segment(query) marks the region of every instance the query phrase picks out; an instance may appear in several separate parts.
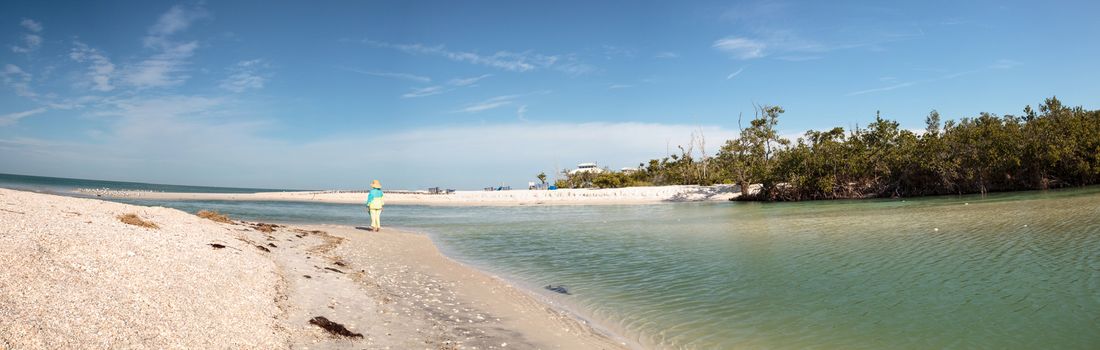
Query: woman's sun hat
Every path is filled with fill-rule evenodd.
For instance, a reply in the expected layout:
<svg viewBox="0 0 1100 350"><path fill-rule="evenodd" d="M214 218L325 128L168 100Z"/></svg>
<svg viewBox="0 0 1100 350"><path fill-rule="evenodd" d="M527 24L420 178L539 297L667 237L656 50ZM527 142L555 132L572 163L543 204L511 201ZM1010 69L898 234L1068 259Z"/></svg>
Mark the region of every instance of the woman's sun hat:
<svg viewBox="0 0 1100 350"><path fill-rule="evenodd" d="M372 184L371 182L371 187L374 188L381 188L381 186L380 181L376 179L377 180L373 180Z"/></svg>

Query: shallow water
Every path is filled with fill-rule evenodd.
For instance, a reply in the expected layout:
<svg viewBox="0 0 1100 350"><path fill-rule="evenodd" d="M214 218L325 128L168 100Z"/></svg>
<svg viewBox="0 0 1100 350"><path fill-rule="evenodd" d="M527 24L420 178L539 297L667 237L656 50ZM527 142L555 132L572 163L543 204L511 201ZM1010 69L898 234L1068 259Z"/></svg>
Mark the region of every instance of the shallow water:
<svg viewBox="0 0 1100 350"><path fill-rule="evenodd" d="M1100 348L1100 191L1093 189L1047 194L997 195L983 200L973 197L905 201L821 202L789 204L701 204L604 207L483 208L465 210L473 215L452 215L446 224L426 227L451 254L534 285L566 284L574 295L562 298L642 344L671 348L1028 348Z"/></svg>
<svg viewBox="0 0 1100 350"><path fill-rule="evenodd" d="M839 201L772 204L740 203L619 206L485 207L388 206L383 218L384 225L412 228L429 234L448 255L505 276L527 287L566 284L572 295L549 295L637 342L654 348L841 348L845 349L1004 348L1100 349L1100 187L1072 190L906 200ZM365 225L367 220L361 205L260 202L194 202L128 201L137 204L168 205L186 210L215 209L239 218L284 222Z"/></svg>

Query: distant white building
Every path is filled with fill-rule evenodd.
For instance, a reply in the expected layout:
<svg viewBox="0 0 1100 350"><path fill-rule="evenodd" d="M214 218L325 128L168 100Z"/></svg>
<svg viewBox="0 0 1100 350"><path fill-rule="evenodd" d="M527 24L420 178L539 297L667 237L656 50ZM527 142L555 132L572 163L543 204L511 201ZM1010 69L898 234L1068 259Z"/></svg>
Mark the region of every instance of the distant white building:
<svg viewBox="0 0 1100 350"><path fill-rule="evenodd" d="M605 170L598 167L596 163L581 163L577 165L577 169L572 170L567 173L570 175L575 175L581 173L588 173L599 174L604 172Z"/></svg>
<svg viewBox="0 0 1100 350"><path fill-rule="evenodd" d="M629 174L637 171L638 170L637 168L629 167L624 167L620 169L620 173L621 172L625 174Z"/></svg>

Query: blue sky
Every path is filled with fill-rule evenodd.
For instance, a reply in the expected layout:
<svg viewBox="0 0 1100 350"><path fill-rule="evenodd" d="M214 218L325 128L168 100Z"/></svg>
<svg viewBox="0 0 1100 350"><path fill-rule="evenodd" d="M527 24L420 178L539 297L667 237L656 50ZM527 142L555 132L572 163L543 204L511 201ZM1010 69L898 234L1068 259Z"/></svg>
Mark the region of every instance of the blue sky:
<svg viewBox="0 0 1100 350"><path fill-rule="evenodd" d="M867 124L877 111L911 129L923 128L923 117L933 108L952 120L985 111L1011 115L1054 94L1067 103L1095 109L1100 95L1100 26L1093 24L1100 1L928 1L904 3L872 1L608 2L322 2L80 2L4 1L0 13L0 172L40 175L205 185L300 188L361 188L377 177L390 188L451 187L473 189L502 183L521 187L541 171L552 173L590 160L616 169L661 156L697 133L705 136L710 154L737 131L737 114L751 115L753 103L783 105L782 133L794 137L807 130Z"/></svg>

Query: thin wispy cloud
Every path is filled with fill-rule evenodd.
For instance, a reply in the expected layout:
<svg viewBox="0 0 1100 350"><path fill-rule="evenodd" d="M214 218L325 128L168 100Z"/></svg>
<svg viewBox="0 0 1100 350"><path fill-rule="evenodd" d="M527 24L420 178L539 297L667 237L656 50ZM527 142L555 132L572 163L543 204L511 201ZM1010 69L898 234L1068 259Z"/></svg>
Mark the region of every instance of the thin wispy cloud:
<svg viewBox="0 0 1100 350"><path fill-rule="evenodd" d="M396 79L414 81L424 83L428 83L433 80L429 77L412 74L396 72L372 71L363 70L354 68L342 67L338 67L338 69L371 76Z"/></svg>
<svg viewBox="0 0 1100 350"><path fill-rule="evenodd" d="M913 33L891 34L883 34L877 37L855 39L845 42L833 42L810 39L801 36L789 30L761 31L761 34L754 36L732 36L717 40L713 43L712 47L736 59L745 60L773 57L779 60L794 62L817 60L825 58L826 54L836 51L863 48L878 52L882 52L887 49L882 45L889 43L914 38L920 36Z"/></svg>
<svg viewBox="0 0 1100 350"><path fill-rule="evenodd" d="M394 49L411 54L418 54L438 56L454 61L486 66L509 71L522 72L533 71L539 69L552 69L575 75L584 74L595 70L592 66L578 62L574 55L548 55L530 51L517 52L503 51L497 51L491 54L482 54L477 52L448 50L444 45L426 45L418 43L410 44L397 44L366 39L360 42L377 47Z"/></svg>
<svg viewBox="0 0 1100 350"><path fill-rule="evenodd" d="M481 80L492 76L491 73L479 76L466 78L455 78L448 81L447 84L430 86L416 89L402 95L401 98L415 98L436 95L451 91L457 88L470 87L475 87L477 82Z"/></svg>
<svg viewBox="0 0 1100 350"><path fill-rule="evenodd" d="M857 91L849 93L848 96L853 96L879 92L889 91L893 90L907 87L915 85L922 82L932 81L934 80L925 80L921 81L914 81L906 82L888 86Z"/></svg>
<svg viewBox="0 0 1100 350"><path fill-rule="evenodd" d="M188 60L200 46L197 41L190 42L165 44L161 52L154 55L143 61L125 68L122 78L127 84L140 88L168 87L181 84L191 77L187 73Z"/></svg>
<svg viewBox="0 0 1100 350"><path fill-rule="evenodd" d="M32 78L31 74L27 73L18 66L11 64L5 64L4 68L0 75L3 79L4 84L13 89L17 95L25 98L34 99L39 95L34 92L30 86Z"/></svg>
<svg viewBox="0 0 1100 350"><path fill-rule="evenodd" d="M1001 59L983 68L953 73L931 78L915 80L893 84L888 86L863 90L855 91L847 94L847 96L855 96L873 93L889 91L909 87L916 85L954 79L973 74L994 70L1002 70L1014 68L1022 64L1021 62L1005 59ZM888 79L880 78L880 81L892 81L897 79L892 77L883 77Z"/></svg>
<svg viewBox="0 0 1100 350"><path fill-rule="evenodd" d="M924 37L923 31L909 21L899 21L886 18L850 23L836 20L832 17L806 16L802 11L805 6L785 1L754 1L750 0L733 5L721 18L731 23L735 29L734 34L715 41L712 47L738 60L758 59L767 57L790 62L797 62L824 59L829 52L862 48L876 52L883 52L889 50L885 44ZM848 13L866 13L881 16L882 9L856 5L838 4L836 10Z"/></svg>
<svg viewBox="0 0 1100 350"><path fill-rule="evenodd" d="M726 76L726 80L728 80L732 79L737 76L743 72L745 68L743 66L736 71Z"/></svg>
<svg viewBox="0 0 1100 350"><path fill-rule="evenodd" d="M35 33L40 32L44 29L41 23L31 19L24 18L21 22L21 26L30 31Z"/></svg>
<svg viewBox="0 0 1100 350"><path fill-rule="evenodd" d="M452 112L461 113L474 113L494 109L513 104L519 99L535 95L544 95L552 92L549 90L541 90L532 92L517 94L503 95L490 98L486 100L475 103L472 103ZM523 108L524 113L526 113L526 108Z"/></svg>
<svg viewBox="0 0 1100 350"><path fill-rule="evenodd" d="M486 74L474 77L466 78L459 78L451 79L448 83L454 86L470 86L475 84L480 80L493 76L490 74Z"/></svg>
<svg viewBox="0 0 1100 350"><path fill-rule="evenodd" d="M712 47L728 54L735 58L744 60L764 57L767 44L752 39L741 37L726 37L713 42Z"/></svg>
<svg viewBox="0 0 1100 350"><path fill-rule="evenodd" d="M17 123L21 119L45 112L49 109L45 107L41 107L30 110L21 112L17 112L4 115L0 115L0 127L11 125Z"/></svg>
<svg viewBox="0 0 1100 350"><path fill-rule="evenodd" d="M400 96L406 98L413 98L429 96L438 94L442 93L446 91L443 86L440 86L431 86L422 88L418 88L411 91Z"/></svg>
<svg viewBox="0 0 1100 350"><path fill-rule="evenodd" d="M611 90L620 89L632 88L636 85L626 84L612 84L607 87Z"/></svg>
<svg viewBox="0 0 1100 350"><path fill-rule="evenodd" d="M18 53L29 53L36 50L41 46L42 38L39 33L44 29L41 23L33 20L24 18L20 23L23 28L29 32L22 35L22 46L14 45L11 48L12 51Z"/></svg>
<svg viewBox="0 0 1100 350"><path fill-rule="evenodd" d="M468 113L474 113L494 109L512 104L514 99L520 95L506 95L491 98L487 100L467 106L457 111L457 112Z"/></svg>
<svg viewBox="0 0 1100 350"><path fill-rule="evenodd" d="M189 28L193 22L208 17L206 10L200 7L185 7L181 5L176 5L160 16L155 24L149 28L149 38L162 38L185 30Z"/></svg>
<svg viewBox="0 0 1100 350"><path fill-rule="evenodd" d="M252 89L258 89L263 88L268 78L263 71L268 65L262 60L258 59L242 61L230 68L231 75L221 81L219 85L223 89L238 93Z"/></svg>
<svg viewBox="0 0 1100 350"><path fill-rule="evenodd" d="M525 121L529 121L526 117L528 110L528 105L522 105L517 108L516 115L518 120Z"/></svg>
<svg viewBox="0 0 1100 350"><path fill-rule="evenodd" d="M74 46L70 52L69 57L77 63L88 63L88 70L85 74L87 80L81 83L88 85L92 90L104 92L113 90L115 88L110 81L115 72L115 66L106 55L97 49L91 48L85 44L80 42L74 42Z"/></svg>
<svg viewBox="0 0 1100 350"><path fill-rule="evenodd" d="M133 65L128 66L123 70L122 79L128 84L138 88L146 88L165 87L179 85L191 77L186 74L189 59L200 46L197 41L185 41L181 42L172 40L172 36L189 28L193 22L207 18L207 12L202 7L186 7L177 4L160 16L155 24L148 29L148 33L143 39L144 46L157 52L145 60Z"/></svg>

